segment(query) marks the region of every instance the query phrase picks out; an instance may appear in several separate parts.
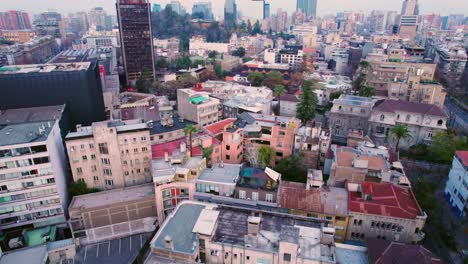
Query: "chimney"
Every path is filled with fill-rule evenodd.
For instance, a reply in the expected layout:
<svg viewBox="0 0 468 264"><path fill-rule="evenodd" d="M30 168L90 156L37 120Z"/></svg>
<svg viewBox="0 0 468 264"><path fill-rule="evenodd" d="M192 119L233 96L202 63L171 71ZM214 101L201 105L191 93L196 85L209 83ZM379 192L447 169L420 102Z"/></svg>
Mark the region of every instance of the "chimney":
<svg viewBox="0 0 468 264"><path fill-rule="evenodd" d="M249 216L247 220L248 222L248 235L251 235L255 236L259 233L260 229L260 225L261 219L260 217L253 216Z"/></svg>
<svg viewBox="0 0 468 264"><path fill-rule="evenodd" d="M168 162L169 161L168 152L166 152L168 151L164 152L164 158L165 162Z"/></svg>
<svg viewBox="0 0 468 264"><path fill-rule="evenodd" d="M165 247L167 249L172 251L174 250L173 241L171 237L171 236L168 235L164 237Z"/></svg>

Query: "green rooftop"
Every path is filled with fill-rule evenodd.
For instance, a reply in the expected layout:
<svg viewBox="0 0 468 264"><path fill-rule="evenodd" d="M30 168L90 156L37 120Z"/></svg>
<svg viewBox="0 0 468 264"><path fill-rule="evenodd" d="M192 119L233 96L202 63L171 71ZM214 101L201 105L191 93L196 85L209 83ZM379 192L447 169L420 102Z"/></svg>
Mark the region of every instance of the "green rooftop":
<svg viewBox="0 0 468 264"><path fill-rule="evenodd" d="M30 230L25 232L24 237L26 243L28 247L33 246L40 245L46 242L51 241L55 241L56 237L56 226L49 226L43 228Z"/></svg>
<svg viewBox="0 0 468 264"><path fill-rule="evenodd" d="M197 96L189 98L189 101L194 104L200 104L208 100L208 99L200 95L198 96Z"/></svg>
<svg viewBox="0 0 468 264"><path fill-rule="evenodd" d="M10 67L2 66L4 67L0 67L0 72L13 72L17 71L21 69L21 67L15 66L8 66Z"/></svg>

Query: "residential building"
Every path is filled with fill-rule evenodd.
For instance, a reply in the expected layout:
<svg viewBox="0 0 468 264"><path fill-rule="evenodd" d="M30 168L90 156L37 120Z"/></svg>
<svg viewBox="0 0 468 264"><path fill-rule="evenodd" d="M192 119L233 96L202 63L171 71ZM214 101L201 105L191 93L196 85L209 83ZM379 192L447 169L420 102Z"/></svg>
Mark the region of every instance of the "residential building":
<svg viewBox="0 0 468 264"><path fill-rule="evenodd" d="M189 47L189 51L190 55L201 56L208 56L209 52L214 51L215 51L220 54L226 54L230 53L231 48L229 43L211 42L207 42L205 37L201 36L194 36L190 38Z"/></svg>
<svg viewBox="0 0 468 264"><path fill-rule="evenodd" d="M161 226L167 216L168 216L176 209L177 205L186 200L193 200L194 198L196 181L206 167L206 159L202 157L192 157L181 151L174 151L170 157L166 154L164 159L153 160L153 180L155 187L155 198L158 222Z"/></svg>
<svg viewBox="0 0 468 264"><path fill-rule="evenodd" d="M91 126L83 127L78 126L76 132L70 132L65 139L72 173L74 181L84 181L89 188L97 188L101 190L106 190L131 186L145 183L152 182L151 171L151 164L152 154L151 150L149 129L148 125L140 120L129 120L125 121L117 120L95 122Z"/></svg>
<svg viewBox="0 0 468 264"><path fill-rule="evenodd" d="M428 104L433 104L443 109L447 92L442 86L436 82L421 81L419 77L415 76L410 76L407 80L396 82L391 82L388 87L388 98L391 99L402 100L412 102Z"/></svg>
<svg viewBox="0 0 468 264"><path fill-rule="evenodd" d="M399 36L404 39L408 39L411 41L413 41L417 34L418 22L419 9L418 0L404 0L403 3L400 18L399 32Z"/></svg>
<svg viewBox="0 0 468 264"><path fill-rule="evenodd" d="M48 61L53 57L59 53L59 48L56 41L50 36L46 36L42 37L36 37L26 42L12 45L4 45L0 46L0 65L12 65L33 64L44 63ZM16 34L12 34L14 38L17 38Z"/></svg>
<svg viewBox="0 0 468 264"><path fill-rule="evenodd" d="M443 263L443 261L422 245L418 245L406 244L398 242L379 239L367 239L366 242L368 249L369 261L372 263L385 263L392 262L396 259L398 259L400 263L412 263L417 260L419 262L431 264L439 264Z"/></svg>
<svg viewBox="0 0 468 264"><path fill-rule="evenodd" d="M220 196L229 197L233 197L235 193L236 186L242 166L241 164L228 164L220 163L214 165L210 168L205 169L201 174L196 181L196 193L205 193Z"/></svg>
<svg viewBox="0 0 468 264"><path fill-rule="evenodd" d="M2 37L6 40L21 44L24 43L31 41L35 36L35 32L29 29L24 29L22 30L3 30L0 32L0 36Z"/></svg>
<svg viewBox="0 0 468 264"><path fill-rule="evenodd" d="M240 172L240 176L235 189L234 197L238 199L258 201L275 204L278 203L278 193L280 188L281 180L281 174L267 167L264 169L255 168L251 167L243 167Z"/></svg>
<svg viewBox="0 0 468 264"><path fill-rule="evenodd" d="M221 161L228 164L241 164L243 160L244 156L244 139L243 130L244 124L242 120L237 120L233 118L226 119L205 127L205 129L208 133L210 135L217 137L221 142Z"/></svg>
<svg viewBox="0 0 468 264"><path fill-rule="evenodd" d="M300 127L295 137L294 148L294 152L303 154L303 161L306 168L311 169L315 169L319 168L319 165L325 161L325 157L329 150L331 143L331 137L330 130L322 127L321 123L313 121L314 122L309 122L304 126Z"/></svg>
<svg viewBox="0 0 468 264"><path fill-rule="evenodd" d="M160 144L172 141L187 138L184 132L184 128L190 125L197 127L197 124L193 122L176 117L173 117L171 113L166 115L162 115L160 121L155 121L148 123L150 130L150 136L151 144L154 145Z"/></svg>
<svg viewBox="0 0 468 264"><path fill-rule="evenodd" d="M54 38L60 38L64 37L64 29L62 17L60 13L53 11L48 11L38 15L33 22L33 26L35 31L38 36L51 36Z"/></svg>
<svg viewBox="0 0 468 264"><path fill-rule="evenodd" d="M24 263L31 262L32 259L34 259L34 263L41 264L52 263L69 262L73 262L76 254L76 250L74 242L72 238L67 239L55 241L51 241L30 247L26 247L2 253L0 257L0 264L19 263ZM38 238L43 239L42 236Z"/></svg>
<svg viewBox="0 0 468 264"><path fill-rule="evenodd" d="M82 38L83 42L86 43L86 46L88 49L104 47L119 47L120 45L119 34L114 30L112 31L88 31Z"/></svg>
<svg viewBox="0 0 468 264"><path fill-rule="evenodd" d="M297 0L296 10L300 10L305 14L307 18L311 17L315 17L317 12L317 0Z"/></svg>
<svg viewBox="0 0 468 264"><path fill-rule="evenodd" d="M402 124L406 126L411 134L411 138L401 139L400 146L406 148L416 144L425 143L430 143L434 135L439 132L446 130L447 115L443 109L435 105L401 101L387 99L379 101L373 107L372 112L369 118L369 128L368 133L377 145L381 145L385 143L395 143L395 139L390 133L390 129L397 124Z"/></svg>
<svg viewBox="0 0 468 264"><path fill-rule="evenodd" d="M447 181L445 189L445 194L450 203L459 217L466 215L468 195L468 151L460 151L462 150L456 152L453 160L452 165Z"/></svg>
<svg viewBox="0 0 468 264"><path fill-rule="evenodd" d="M151 183L141 185L82 195L74 196L68 209L70 214L69 224L74 238L77 244L81 245L85 245L119 238L141 233L150 232L156 230L156 209L154 187L155 186Z"/></svg>
<svg viewBox="0 0 468 264"><path fill-rule="evenodd" d="M93 26L97 28L99 30L105 30L106 28L106 17L107 15L105 11L102 7L93 7L88 14L88 21L90 26L93 27Z"/></svg>
<svg viewBox="0 0 468 264"><path fill-rule="evenodd" d="M347 190L343 188L329 187L325 186L321 187L316 187L312 186L311 181L308 180L307 184L294 182L282 181L279 196L280 196L279 201L280 212L286 212L289 214L326 220L335 228L334 240L337 242L343 242L346 237L346 231L348 224L348 195Z"/></svg>
<svg viewBox="0 0 468 264"><path fill-rule="evenodd" d="M295 136L301 125L301 121L293 117L289 117L265 115L246 113L241 113L240 119L244 120L244 158L252 164L255 163L256 158L256 154L261 146L267 146L272 148L275 152L274 158L271 161L271 165L276 164L281 160L292 155L293 152Z"/></svg>
<svg viewBox="0 0 468 264"><path fill-rule="evenodd" d="M155 58L152 37L151 14L151 4L146 0L118 0L116 4L119 28L120 39L122 51L123 61L126 73L127 83L135 82L141 75L144 70L149 71L152 81L155 77Z"/></svg>
<svg viewBox="0 0 468 264"><path fill-rule="evenodd" d="M134 92L123 92L119 94L120 100L120 115L123 121L124 120L141 119L147 122L160 120L160 114L158 110L158 104L159 102L163 103L167 102L169 105L169 102L166 97L158 97L153 94L140 93ZM172 106L168 105L171 111L172 113Z"/></svg>
<svg viewBox="0 0 468 264"><path fill-rule="evenodd" d="M437 49L435 60L434 60L437 64L439 78L446 83L449 88L457 87L462 79L463 73L467 63L468 59L467 54L464 47L459 46L461 47L441 48Z"/></svg>
<svg viewBox="0 0 468 264"><path fill-rule="evenodd" d="M289 117L294 117L296 116L296 112L298 101L299 101L297 96L292 94L286 94L284 95L283 95L278 98L279 104L279 115Z"/></svg>
<svg viewBox="0 0 468 264"><path fill-rule="evenodd" d="M210 93L204 92L200 92L190 89L177 89L177 97L178 113L181 118L197 123L201 127L214 123L218 121L222 114L220 110L221 106L220 100L210 97Z"/></svg>
<svg viewBox="0 0 468 264"><path fill-rule="evenodd" d="M329 124L332 130L333 134L332 136L334 141L346 143L348 132L350 129L357 130L363 130L368 128L368 122L373 107L376 101L370 98L348 95L342 95L333 101L333 106L329 114Z"/></svg>
<svg viewBox="0 0 468 264"><path fill-rule="evenodd" d="M23 11L19 11L11 10L10 11L4 12L0 12L0 30L20 30L31 29L31 23L30 19L29 14Z"/></svg>
<svg viewBox="0 0 468 264"><path fill-rule="evenodd" d="M425 235L422 231L428 215L420 208L411 188L399 186L389 183L385 183L363 182L359 188L348 191L348 208L350 217L346 239L357 240L363 240L371 238L408 243L416 243L422 240Z"/></svg>
<svg viewBox="0 0 468 264"><path fill-rule="evenodd" d="M67 188L69 179L66 153L64 148L62 134L62 122L66 122L65 107L61 105L44 107L17 109L9 109L0 113L0 186L0 230L22 228L28 226L38 227L56 224L65 222L69 197Z"/></svg>
<svg viewBox="0 0 468 264"><path fill-rule="evenodd" d="M191 263L219 263L223 262L232 263L302 263L306 264L317 263L354 263L364 261L367 257L365 251L362 247L345 247L341 244L333 242L334 229L323 225L318 221L301 217L286 216L271 212L248 209L243 207L232 207L192 201L180 204L175 211L171 214L150 243L151 253L144 262L149 264L170 262ZM348 256L341 255L349 252ZM346 252L341 252L344 247Z"/></svg>
<svg viewBox="0 0 468 264"><path fill-rule="evenodd" d="M280 63L285 64L289 64L289 65L292 70L296 70L300 68L302 66L303 60L303 52L300 48L299 50L295 49L283 49L279 51L280 57Z"/></svg>
<svg viewBox="0 0 468 264"><path fill-rule="evenodd" d="M241 60L239 57L230 55L228 54L224 54L221 59L216 58L216 63L219 63L220 66L222 71L226 71L228 72L241 65Z"/></svg>
<svg viewBox="0 0 468 264"><path fill-rule="evenodd" d="M48 64L26 65L4 66L0 69L0 87L2 87L2 95L0 98L0 105L7 108L17 108L32 107L67 104L67 110L70 114L71 121L72 125L80 124L89 125L93 122L97 121L101 121L105 119L105 112L103 96L102 85L99 75L99 65L95 62L83 62L81 63L64 63ZM18 96L19 93L28 96Z"/></svg>

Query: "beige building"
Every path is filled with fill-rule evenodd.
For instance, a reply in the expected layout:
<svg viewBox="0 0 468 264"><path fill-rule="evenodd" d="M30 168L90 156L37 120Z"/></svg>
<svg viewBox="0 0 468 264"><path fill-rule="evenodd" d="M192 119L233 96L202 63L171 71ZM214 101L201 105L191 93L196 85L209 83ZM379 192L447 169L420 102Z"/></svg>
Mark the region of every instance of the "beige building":
<svg viewBox="0 0 468 264"><path fill-rule="evenodd" d="M354 190L349 190L348 208L350 217L346 239L357 240L365 240L369 238L374 238L409 243L416 243L420 241L424 238L425 234L421 231L425 224L427 217L426 213L420 208L411 188L397 186L391 183L385 183L363 182L360 187Z"/></svg>
<svg viewBox="0 0 468 264"><path fill-rule="evenodd" d="M152 183L95 193L77 196L73 197L69 207L70 216L69 223L76 244L81 245L123 237L155 230L156 214L156 208L154 198L154 187Z"/></svg>
<svg viewBox="0 0 468 264"><path fill-rule="evenodd" d="M177 95L178 113L181 118L197 123L201 127L217 122L222 116L221 105L220 100L210 97L209 93L203 92L198 92L194 90L190 89L177 89Z"/></svg>
<svg viewBox="0 0 468 264"><path fill-rule="evenodd" d="M20 43L20 44L28 42L32 40L35 36L35 32L31 30L5 30L0 32L0 36L2 36L5 40L12 41L16 43Z"/></svg>
<svg viewBox="0 0 468 264"><path fill-rule="evenodd" d="M410 76L407 80L400 82L393 82L389 84L388 89L388 98L391 99L402 100L412 102L429 104L433 104L443 108L446 96L446 91L443 86L435 82L429 82L420 80L419 76Z"/></svg>
<svg viewBox="0 0 468 264"><path fill-rule="evenodd" d="M342 245L333 242L334 228L326 227L320 222L313 219L296 216L256 210L197 202L183 202L168 218L150 243L151 253L144 263L224 263L228 264L261 263L276 263L280 264L293 263L301 264L324 263L355 263L356 259L341 259L341 253ZM366 259L365 249L358 251L353 247L351 255Z"/></svg>
<svg viewBox="0 0 468 264"><path fill-rule="evenodd" d="M409 147L416 144L423 143L430 143L434 135L438 132L446 130L447 116L443 109L435 105L393 100L388 99L377 102L373 108L369 121L369 129L368 134L378 146L387 143L395 143L395 138L391 136L390 129L397 124L402 124L408 127L411 134L411 138L401 139L400 147Z"/></svg>
<svg viewBox="0 0 468 264"><path fill-rule="evenodd" d="M151 169L151 160L152 158L149 129L146 123L142 123L141 120L132 120L124 121L117 120L109 121L97 122L88 127L78 127L76 132L72 132L67 135L65 140L71 169L74 181L83 180L89 188L107 189L121 188L144 183L152 182Z"/></svg>

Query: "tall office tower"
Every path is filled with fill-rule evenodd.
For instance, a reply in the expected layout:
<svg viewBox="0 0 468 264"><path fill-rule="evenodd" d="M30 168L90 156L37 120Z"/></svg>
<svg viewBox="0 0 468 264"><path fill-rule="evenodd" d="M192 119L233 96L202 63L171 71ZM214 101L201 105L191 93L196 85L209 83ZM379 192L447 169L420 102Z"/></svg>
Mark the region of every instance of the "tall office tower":
<svg viewBox="0 0 468 264"><path fill-rule="evenodd" d="M91 27L94 26L99 30L104 30L106 27L106 15L107 15L105 11L102 7L95 7L89 12L88 17L89 23Z"/></svg>
<svg viewBox="0 0 468 264"><path fill-rule="evenodd" d="M155 74L154 51L152 37L151 15L150 4L148 0L117 0L117 10L119 29L120 39L125 70L128 83L132 83L139 79L143 71L149 71L150 75L148 78L154 79Z"/></svg>
<svg viewBox="0 0 468 264"><path fill-rule="evenodd" d="M161 11L161 5L159 4L153 4L152 8L152 12L156 13L157 12Z"/></svg>
<svg viewBox="0 0 468 264"><path fill-rule="evenodd" d="M193 4L192 11L192 16L195 16L199 18L206 19L213 19L213 15L211 2L197 2Z"/></svg>
<svg viewBox="0 0 468 264"><path fill-rule="evenodd" d="M0 86L2 89L2 94L0 97L0 106L7 108L22 108L55 105L68 105L66 110L70 115L70 119L71 125L81 124L88 125L96 121L101 121L105 119L105 112L102 87L100 77L98 62L81 62L79 63L68 63L25 65L4 66L0 72Z"/></svg>
<svg viewBox="0 0 468 264"><path fill-rule="evenodd" d="M237 8L236 1L234 0L227 0L225 1L224 12L224 18L225 24L228 23L233 23L235 24L237 20Z"/></svg>
<svg viewBox="0 0 468 264"><path fill-rule="evenodd" d="M279 32L287 30L288 26L288 13L280 8L277 10L276 19L277 31Z"/></svg>
<svg viewBox="0 0 468 264"><path fill-rule="evenodd" d="M25 12L21 11L16 11L10 10L12 11L4 12L0 12L0 30L16 30L31 29L31 24L29 16L29 14Z"/></svg>
<svg viewBox="0 0 468 264"><path fill-rule="evenodd" d="M186 13L186 11L182 4L177 0L172 0L169 5L171 6L172 10L178 14L179 15L185 15Z"/></svg>
<svg viewBox="0 0 468 264"><path fill-rule="evenodd" d="M406 39L414 40L416 36L417 32L417 28L419 8L418 1L416 0L404 0L401 13L400 19L399 34L401 38Z"/></svg>
<svg viewBox="0 0 468 264"><path fill-rule="evenodd" d="M266 19L270 17L270 4L265 2L263 6L263 19Z"/></svg>
<svg viewBox="0 0 468 264"><path fill-rule="evenodd" d="M66 155L62 137L63 133L60 126L65 109L64 105L18 109L8 109L0 113L0 179L2 183L0 195L0 230L9 229L17 229L29 226L37 227L62 223L66 222L65 215L69 200L67 189L67 184L69 177Z"/></svg>
<svg viewBox="0 0 468 264"><path fill-rule="evenodd" d="M61 30L62 18L61 14L53 11L47 11L49 12L42 13L37 16L33 24L34 24L35 30L37 35L40 36L44 36L49 35L54 37L55 38L60 38L62 37Z"/></svg>
<svg viewBox="0 0 468 264"><path fill-rule="evenodd" d="M305 13L307 17L316 16L317 5L317 1L319 0L297 0L297 6L296 10L300 10L299 9L304 13Z"/></svg>
<svg viewBox="0 0 468 264"><path fill-rule="evenodd" d="M388 11L386 15L387 16L385 28L387 29L385 30L392 30L395 25L397 25L397 17L398 15L397 11Z"/></svg>

